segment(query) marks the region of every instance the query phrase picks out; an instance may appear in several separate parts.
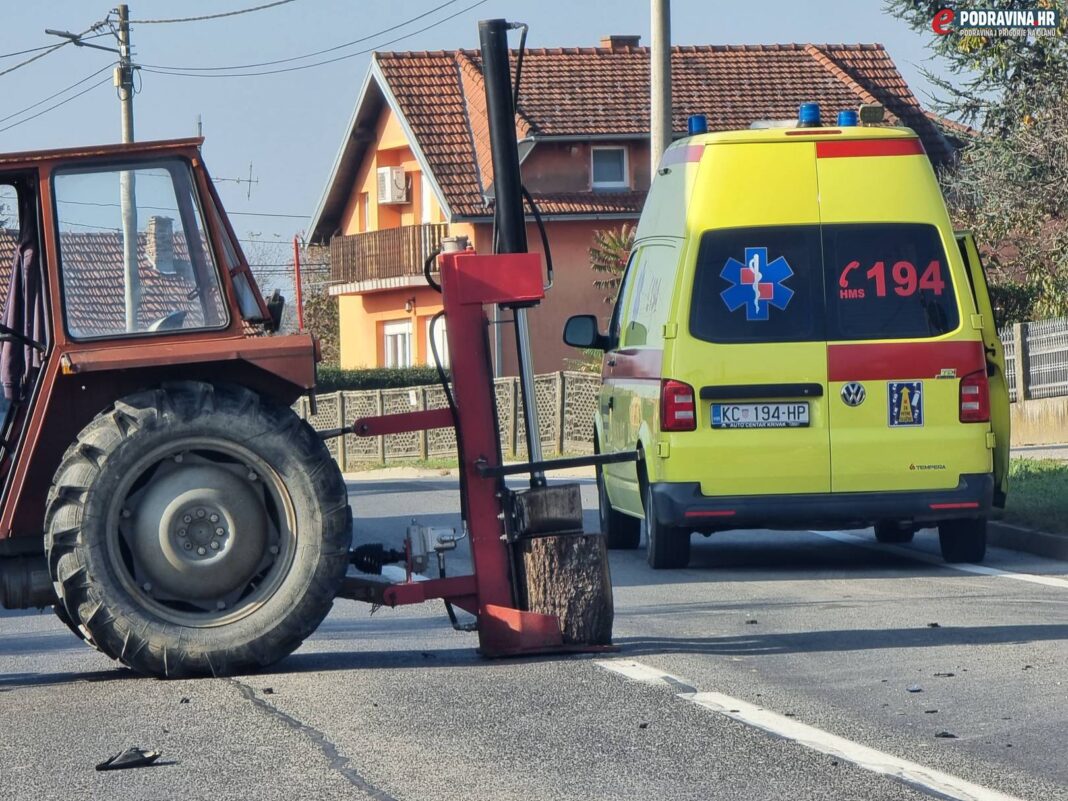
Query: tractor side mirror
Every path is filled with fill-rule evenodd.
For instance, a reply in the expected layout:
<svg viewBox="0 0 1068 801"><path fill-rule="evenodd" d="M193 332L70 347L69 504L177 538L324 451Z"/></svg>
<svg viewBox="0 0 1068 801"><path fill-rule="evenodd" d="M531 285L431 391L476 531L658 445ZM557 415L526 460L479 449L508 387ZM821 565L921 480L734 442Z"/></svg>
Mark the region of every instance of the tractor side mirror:
<svg viewBox="0 0 1068 801"><path fill-rule="evenodd" d="M595 315L584 314L572 316L566 322L563 333L563 341L572 347L605 350L608 344L608 337L598 331L598 322Z"/></svg>
<svg viewBox="0 0 1068 801"><path fill-rule="evenodd" d="M281 326L285 304L285 299L276 288L266 300L266 304L270 318L270 321L267 327L273 332L278 332Z"/></svg>

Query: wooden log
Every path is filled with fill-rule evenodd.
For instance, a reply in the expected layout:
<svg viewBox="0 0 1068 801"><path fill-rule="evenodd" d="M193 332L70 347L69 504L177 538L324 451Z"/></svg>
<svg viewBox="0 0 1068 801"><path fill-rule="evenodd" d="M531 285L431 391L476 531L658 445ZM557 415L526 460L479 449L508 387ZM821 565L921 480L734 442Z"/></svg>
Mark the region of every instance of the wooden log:
<svg viewBox="0 0 1068 801"><path fill-rule="evenodd" d="M610 572L605 541L601 534L568 533L527 539L517 543L522 561L527 601L529 611L552 615L559 618L565 644L597 645L611 645L614 611Z"/></svg>

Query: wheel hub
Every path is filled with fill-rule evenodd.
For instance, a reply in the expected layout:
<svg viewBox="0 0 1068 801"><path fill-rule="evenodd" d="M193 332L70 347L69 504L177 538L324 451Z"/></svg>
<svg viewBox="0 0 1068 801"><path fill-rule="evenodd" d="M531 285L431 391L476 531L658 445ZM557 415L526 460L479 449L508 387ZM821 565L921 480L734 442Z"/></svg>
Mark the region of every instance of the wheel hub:
<svg viewBox="0 0 1068 801"><path fill-rule="evenodd" d="M183 464L176 461L168 473L154 476L129 518L133 536L129 537L143 588L155 596L202 601L221 598L247 585L268 554L268 523L259 489L244 478L225 468L209 464Z"/></svg>

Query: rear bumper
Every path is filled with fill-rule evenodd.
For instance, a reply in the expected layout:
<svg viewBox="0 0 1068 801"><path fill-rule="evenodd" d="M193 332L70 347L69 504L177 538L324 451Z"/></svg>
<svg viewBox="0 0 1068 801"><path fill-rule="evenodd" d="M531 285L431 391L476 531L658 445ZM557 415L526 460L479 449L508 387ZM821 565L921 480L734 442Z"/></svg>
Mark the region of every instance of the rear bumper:
<svg viewBox="0 0 1068 801"><path fill-rule="evenodd" d="M755 496L704 496L698 483L659 483L652 486L654 511L660 524L708 531L741 528L863 528L881 520L912 521L916 523L930 523L953 518L986 516L991 508L994 482L991 474L961 475L958 486L952 489L894 492L833 493Z"/></svg>

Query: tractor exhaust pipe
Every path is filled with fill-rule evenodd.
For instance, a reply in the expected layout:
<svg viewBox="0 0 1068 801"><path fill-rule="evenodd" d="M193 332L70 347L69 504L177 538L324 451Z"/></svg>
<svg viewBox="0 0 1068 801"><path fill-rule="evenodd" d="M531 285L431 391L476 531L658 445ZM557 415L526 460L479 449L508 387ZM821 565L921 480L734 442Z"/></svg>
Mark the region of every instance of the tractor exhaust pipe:
<svg viewBox="0 0 1068 801"><path fill-rule="evenodd" d="M56 603L55 591L43 556L21 556L0 559L0 606L7 609L42 608Z"/></svg>

